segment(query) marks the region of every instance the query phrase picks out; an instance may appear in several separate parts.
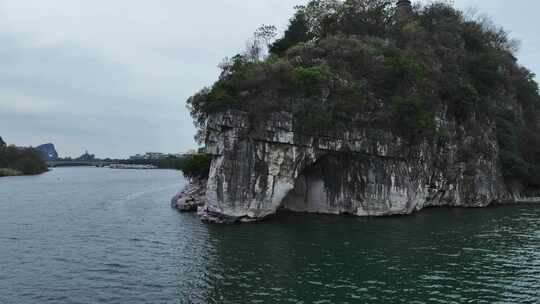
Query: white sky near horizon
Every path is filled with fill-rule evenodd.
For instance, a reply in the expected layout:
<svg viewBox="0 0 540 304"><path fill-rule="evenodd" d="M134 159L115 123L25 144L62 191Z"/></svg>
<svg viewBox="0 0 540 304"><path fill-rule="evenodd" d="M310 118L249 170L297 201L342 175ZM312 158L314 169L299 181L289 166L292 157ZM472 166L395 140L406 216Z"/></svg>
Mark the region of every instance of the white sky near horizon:
<svg viewBox="0 0 540 304"><path fill-rule="evenodd" d="M123 157L149 151L177 153L196 147L193 140L194 128L184 101L201 88L212 84L218 76L218 65L224 57L233 55L244 49L246 41L260 24L273 24L284 30L296 6L307 0L202 0L196 1L172 0L0 0L0 134L6 142L23 146L34 146L49 142L55 143L60 156L78 156L86 150L100 157ZM540 36L536 32L540 25L537 15L540 2L527 0L455 0L456 7L464 9L471 7L488 16L522 42L518 57L521 63L534 72L540 72Z"/></svg>

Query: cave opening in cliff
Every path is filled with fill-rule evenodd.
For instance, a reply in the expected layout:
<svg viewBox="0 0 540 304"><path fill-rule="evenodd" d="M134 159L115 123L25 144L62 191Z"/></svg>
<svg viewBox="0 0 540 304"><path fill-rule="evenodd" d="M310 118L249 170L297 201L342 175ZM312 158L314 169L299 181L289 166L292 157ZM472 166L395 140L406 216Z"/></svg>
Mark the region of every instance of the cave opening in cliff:
<svg viewBox="0 0 540 304"><path fill-rule="evenodd" d="M330 153L321 157L314 163L306 167L301 173L295 181L294 189L289 192L282 202L280 209L296 212L332 214L353 214L357 212L353 202L360 202L364 201L363 195L368 184L369 175L369 171L361 165L362 161L356 156L350 155L343 153L338 154Z"/></svg>

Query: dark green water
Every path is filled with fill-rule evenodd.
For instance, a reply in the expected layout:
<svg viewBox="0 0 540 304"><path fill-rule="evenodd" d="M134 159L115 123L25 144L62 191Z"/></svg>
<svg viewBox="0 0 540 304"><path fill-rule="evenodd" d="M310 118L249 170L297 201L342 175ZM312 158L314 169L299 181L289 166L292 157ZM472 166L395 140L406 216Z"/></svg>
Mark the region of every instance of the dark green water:
<svg viewBox="0 0 540 304"><path fill-rule="evenodd" d="M0 178L0 303L349 303L540 303L540 206L503 207L473 210L455 209L431 209L412 216L374 219L347 217L284 214L263 223L237 226L209 226L200 222L195 215L178 213L169 207L169 199L184 182L176 171L121 171L85 168L62 168L38 177Z"/></svg>

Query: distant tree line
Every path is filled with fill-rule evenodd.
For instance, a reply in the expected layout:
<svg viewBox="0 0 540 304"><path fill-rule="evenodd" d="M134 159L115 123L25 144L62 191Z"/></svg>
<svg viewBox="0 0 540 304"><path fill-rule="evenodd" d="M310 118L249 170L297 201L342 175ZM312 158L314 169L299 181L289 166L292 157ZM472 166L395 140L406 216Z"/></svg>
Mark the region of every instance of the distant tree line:
<svg viewBox="0 0 540 304"><path fill-rule="evenodd" d="M0 137L0 176L15 175L31 175L38 174L48 171L47 166L40 153L37 149L24 147L17 147L13 145L7 145L4 140Z"/></svg>

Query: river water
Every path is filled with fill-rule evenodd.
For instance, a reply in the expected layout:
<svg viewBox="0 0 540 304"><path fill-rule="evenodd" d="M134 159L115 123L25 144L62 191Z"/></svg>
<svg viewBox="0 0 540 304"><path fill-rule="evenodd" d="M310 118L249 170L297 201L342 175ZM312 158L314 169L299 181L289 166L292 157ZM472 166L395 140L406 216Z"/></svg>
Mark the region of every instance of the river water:
<svg viewBox="0 0 540 304"><path fill-rule="evenodd" d="M21 303L540 303L540 206L501 207L475 210L453 209L430 209L412 216L373 219L348 217L284 214L262 223L236 226L211 226L201 223L195 215L179 213L169 207L169 200L184 182L179 172L164 170L134 171L91 168L59 168L40 176L0 178L0 304Z"/></svg>

